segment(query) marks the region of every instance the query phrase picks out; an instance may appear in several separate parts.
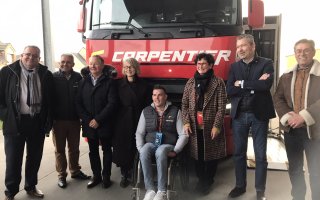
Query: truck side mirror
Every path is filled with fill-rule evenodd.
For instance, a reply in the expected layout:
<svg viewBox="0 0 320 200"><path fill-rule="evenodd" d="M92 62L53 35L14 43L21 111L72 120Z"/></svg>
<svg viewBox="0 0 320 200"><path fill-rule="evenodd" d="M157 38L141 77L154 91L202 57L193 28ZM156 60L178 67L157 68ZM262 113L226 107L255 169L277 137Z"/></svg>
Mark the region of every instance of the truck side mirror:
<svg viewBox="0 0 320 200"><path fill-rule="evenodd" d="M263 27L265 23L264 8L264 4L262 0L249 0L248 3L248 26L252 28L259 28Z"/></svg>
<svg viewBox="0 0 320 200"><path fill-rule="evenodd" d="M80 3L79 1L80 6L81 5L84 5L82 6L81 7L80 14L77 26L77 32L82 33L84 33L86 29L85 24L86 17L87 11L85 5L81 4Z"/></svg>

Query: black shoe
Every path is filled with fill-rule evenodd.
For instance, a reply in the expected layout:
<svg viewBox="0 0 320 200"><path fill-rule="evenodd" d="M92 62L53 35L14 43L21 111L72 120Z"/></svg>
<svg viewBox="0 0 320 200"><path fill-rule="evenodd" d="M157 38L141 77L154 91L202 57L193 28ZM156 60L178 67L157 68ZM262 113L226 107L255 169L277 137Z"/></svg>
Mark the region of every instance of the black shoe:
<svg viewBox="0 0 320 200"><path fill-rule="evenodd" d="M67 185L66 178L62 177L64 178L59 178L58 182L58 186L61 188L65 188Z"/></svg>
<svg viewBox="0 0 320 200"><path fill-rule="evenodd" d="M213 185L214 181L213 179L209 180L206 180L204 183L202 188L200 192L201 192L202 195L208 195L210 193L212 185Z"/></svg>
<svg viewBox="0 0 320 200"><path fill-rule="evenodd" d="M267 200L267 197L266 199L264 191L257 191L256 195L257 193L256 197L257 195L257 200Z"/></svg>
<svg viewBox="0 0 320 200"><path fill-rule="evenodd" d="M87 188L92 188L96 186L97 185L102 182L102 181L101 177L97 178L99 177L94 177L90 180L92 181L89 181L88 185L87 183Z"/></svg>
<svg viewBox="0 0 320 200"><path fill-rule="evenodd" d="M127 177L122 177L120 183L120 187L125 188L130 184L130 182Z"/></svg>
<svg viewBox="0 0 320 200"><path fill-rule="evenodd" d="M229 194L229 197L234 198L239 196L245 193L246 192L246 188L242 187L237 187L233 188Z"/></svg>
<svg viewBox="0 0 320 200"><path fill-rule="evenodd" d="M106 178L104 178L102 184L103 188L105 188L105 189L110 187L112 185L112 181L111 183L110 177Z"/></svg>
<svg viewBox="0 0 320 200"><path fill-rule="evenodd" d="M3 200L14 200L14 197L10 196L5 196L5 199Z"/></svg>
<svg viewBox="0 0 320 200"><path fill-rule="evenodd" d="M204 184L201 190L200 189L200 194L206 196L204 195L208 195L210 193L211 189L211 185L209 185L205 184L205 186Z"/></svg>
<svg viewBox="0 0 320 200"><path fill-rule="evenodd" d="M36 188L34 188L34 189L26 191L28 195L34 198L43 198L44 196L43 192L40 190Z"/></svg>
<svg viewBox="0 0 320 200"><path fill-rule="evenodd" d="M91 178L92 177L85 174L81 171L78 171L80 172L74 175L71 175L71 178L82 180L87 180Z"/></svg>
<svg viewBox="0 0 320 200"><path fill-rule="evenodd" d="M202 182L198 181L194 189L195 192L198 193L200 192L203 185Z"/></svg>

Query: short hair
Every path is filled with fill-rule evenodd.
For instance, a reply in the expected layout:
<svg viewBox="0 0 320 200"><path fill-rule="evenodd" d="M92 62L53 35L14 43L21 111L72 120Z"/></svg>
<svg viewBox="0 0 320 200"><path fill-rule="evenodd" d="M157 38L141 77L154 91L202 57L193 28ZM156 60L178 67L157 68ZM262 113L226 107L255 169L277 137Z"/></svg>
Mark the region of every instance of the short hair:
<svg viewBox="0 0 320 200"><path fill-rule="evenodd" d="M129 63L131 67L132 66L135 70L137 76L138 75L140 74L140 65L138 61L134 58L126 58L128 59L124 59L122 62L122 64L125 62ZM122 74L125 75L124 68L122 65Z"/></svg>
<svg viewBox="0 0 320 200"><path fill-rule="evenodd" d="M314 41L310 39L311 40L307 39L300 39L300 40L296 42L294 46L294 50L295 50L297 45L303 43L309 44L314 52L315 50L315 42Z"/></svg>
<svg viewBox="0 0 320 200"><path fill-rule="evenodd" d="M208 53L200 53L197 55L196 56L194 60L194 62L196 65L198 61L202 59L206 60L210 66L210 64L214 64L215 61L213 55Z"/></svg>
<svg viewBox="0 0 320 200"><path fill-rule="evenodd" d="M255 45L255 43L253 35L249 34L242 34L237 36L237 40L246 39L251 45Z"/></svg>
<svg viewBox="0 0 320 200"><path fill-rule="evenodd" d="M167 93L167 92L165 88L166 87L161 86L163 85L156 84L155 86L154 84L153 90L163 90L166 95Z"/></svg>
<svg viewBox="0 0 320 200"><path fill-rule="evenodd" d="M63 56L72 58L72 61L74 61L74 57L73 54L69 53L63 53L63 55L62 53L60 57L64 57Z"/></svg>
<svg viewBox="0 0 320 200"><path fill-rule="evenodd" d="M104 59L99 55L92 55L89 59L93 58L97 58L99 60L100 64L104 65Z"/></svg>
<svg viewBox="0 0 320 200"><path fill-rule="evenodd" d="M26 45L23 51L23 52L28 48L32 48L37 50L40 56L40 52L41 52L39 47L34 45L27 45L27 47Z"/></svg>

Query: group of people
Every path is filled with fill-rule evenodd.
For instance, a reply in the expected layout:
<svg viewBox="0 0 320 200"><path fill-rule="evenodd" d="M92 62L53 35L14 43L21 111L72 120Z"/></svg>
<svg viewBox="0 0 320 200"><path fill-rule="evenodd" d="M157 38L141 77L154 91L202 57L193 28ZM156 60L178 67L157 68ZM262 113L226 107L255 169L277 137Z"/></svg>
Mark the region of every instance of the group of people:
<svg viewBox="0 0 320 200"><path fill-rule="evenodd" d="M109 66L105 65L102 56L94 55L89 59L89 66L82 70L81 75L73 70L74 60L71 54L61 54L59 71L52 73L44 66L40 64L40 49L35 46L27 46L21 55L21 59L0 70L0 118L3 122L4 145L6 157L5 190L6 200L12 200L18 192L21 179L21 170L25 144L27 153L25 169L25 190L29 196L43 198L44 194L37 188L37 176L41 161L45 136L52 130L52 136L55 147L56 167L58 174L58 187L67 188L67 165L72 178L89 181L86 187L91 188L101 183L104 188L109 188L112 183L110 179L112 162L120 167L121 175L120 187L127 187L130 183L135 155L138 153L142 167L146 192L144 200L165 200L167 196L166 191L168 158L174 158L183 151L188 143L188 151L195 164L195 169L198 181L194 188L196 192L205 195L210 192L220 159L226 156L226 144L223 123L226 108L227 96L231 101L231 111L234 146L235 186L228 195L234 199L247 191L246 156L249 132L252 136L256 162L255 185L257 200L266 199L265 195L268 163L266 155L268 127L269 119L274 118L277 110L284 133L285 145L289 162L289 175L292 185L292 197L296 200L305 199L306 185L304 177L303 164L305 151L309 169L312 200L320 199L320 184L319 169L320 159L317 152L320 148L319 139L318 110L320 95L316 89L320 83L319 62L313 58L315 54L315 45L312 40L302 39L295 44L294 49L297 65L281 77L273 98L270 92L274 78L274 69L272 60L257 56L253 35L244 34L237 37L236 49L239 60L231 65L227 84L213 73L214 59L212 55L207 53L199 53L195 58L196 71L186 84L182 99L181 110L169 101L166 88L160 85L150 86L140 76L139 62L133 58L123 59L122 66L123 78L115 80ZM87 138L89 149L89 158L93 176L91 177L82 172L79 163L79 144L81 127L83 137ZM157 187L154 182L152 164L154 159L157 166ZM102 162L99 155L99 146L104 152ZM68 163L66 153L66 143L68 143Z"/></svg>
<svg viewBox="0 0 320 200"><path fill-rule="evenodd" d="M229 198L234 198L239 196L246 192L247 181L246 180L246 157L248 134L252 135L256 166L255 173L255 185L257 200L266 199L265 194L268 162L266 156L267 136L269 119L274 118L276 110L279 117L281 130L284 134L284 140L289 166L288 172L292 186L291 191L291 195L294 200L304 200L306 195L306 183L304 173L304 153L306 157L309 174L311 193L312 200L320 199L320 157L318 153L320 149L319 121L320 95L317 89L320 83L320 64L314 57L316 52L314 40L302 39L296 42L294 46L294 53L297 63L295 66L289 69L281 76L274 95L272 96L270 92L274 78L274 70L272 60L257 56L255 50L256 46L252 35L244 34L237 37L237 55L240 61L234 62L231 66L226 88L228 96L231 100L231 116L233 120L232 128L233 132L234 148L234 157L236 184L229 194Z"/></svg>

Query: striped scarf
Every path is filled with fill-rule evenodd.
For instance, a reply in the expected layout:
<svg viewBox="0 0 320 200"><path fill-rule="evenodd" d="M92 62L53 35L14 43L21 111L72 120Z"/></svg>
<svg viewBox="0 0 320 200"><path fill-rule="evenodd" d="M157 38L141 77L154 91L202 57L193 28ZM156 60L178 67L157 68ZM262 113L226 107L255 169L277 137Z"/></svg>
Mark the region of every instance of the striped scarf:
<svg viewBox="0 0 320 200"><path fill-rule="evenodd" d="M38 69L36 68L32 70L28 70L24 67L22 63L19 63L23 66L22 69L23 70L22 77L21 78L26 80L27 86L26 85L29 94L27 94L27 102L26 102L29 107L30 111L30 115L33 116L38 113L40 113L41 105L41 87L40 80L38 74ZM29 102L28 100L29 97ZM29 78L29 82L28 80Z"/></svg>

